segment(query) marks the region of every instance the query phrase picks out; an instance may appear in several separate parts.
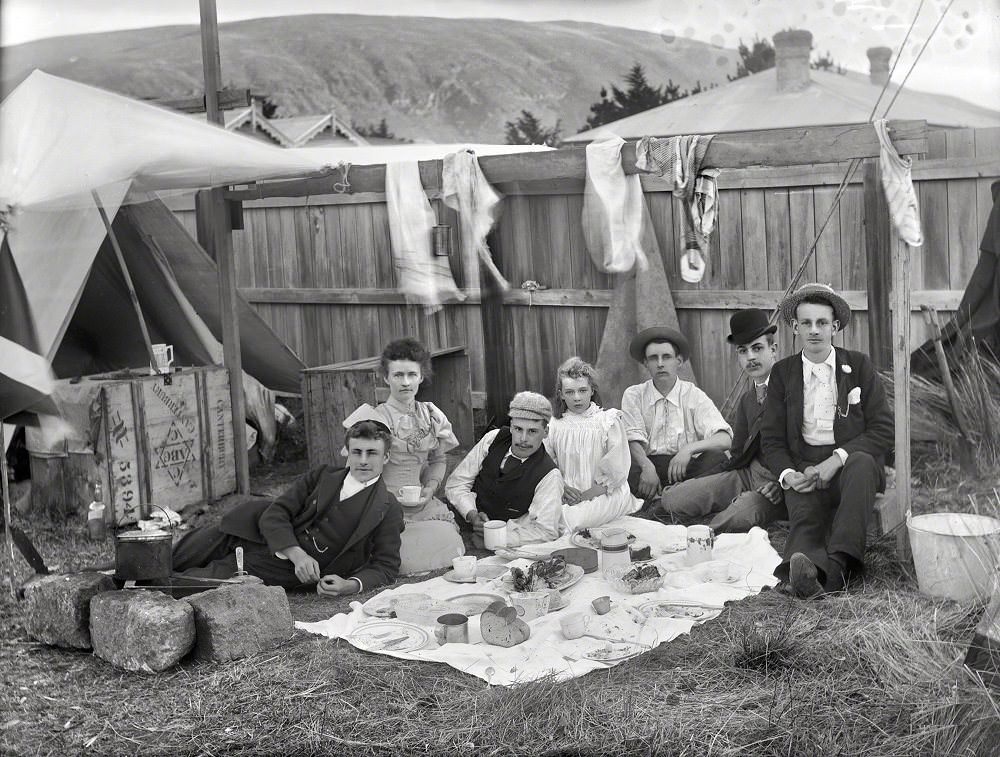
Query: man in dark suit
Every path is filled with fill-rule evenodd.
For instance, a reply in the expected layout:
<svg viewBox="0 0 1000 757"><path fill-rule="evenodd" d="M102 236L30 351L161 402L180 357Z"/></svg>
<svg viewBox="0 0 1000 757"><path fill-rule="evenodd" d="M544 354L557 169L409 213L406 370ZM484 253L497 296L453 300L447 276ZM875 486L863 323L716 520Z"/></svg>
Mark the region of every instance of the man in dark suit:
<svg viewBox="0 0 1000 757"><path fill-rule="evenodd" d="M386 490L380 476L386 460L390 433L385 425L368 419L352 425L346 435L348 468L316 467L295 481L288 490L274 500L258 499L240 504L225 514L218 527L203 527L186 534L173 548L174 571L190 576L229 578L236 572L235 547L243 547L245 570L270 585L294 588L315 584L320 595L355 594L395 581L400 565L399 553L403 518L400 503Z"/></svg>
<svg viewBox="0 0 1000 757"><path fill-rule="evenodd" d="M734 422L734 434L729 459L713 472L678 483L665 489L653 514L663 521L687 523L716 512L709 524L716 532L744 532L755 526L764 526L773 521L787 517L780 490L774 475L766 466L760 451L760 424L771 371L776 359L777 350L775 339L776 325L770 325L767 313L759 309L746 309L735 312L730 321L731 333L726 340L735 346L738 361L751 383L738 402Z"/></svg>
<svg viewBox="0 0 1000 757"><path fill-rule="evenodd" d="M807 284L785 299L779 309L803 343L803 351L778 362L772 371L761 431L761 443L765 459L784 491L790 522L783 560L774 573L782 582L778 588L806 599L843 589L848 577L863 566L867 531L877 492L884 489L884 458L894 442L893 415L886 402L884 388L869 358L863 353L832 347L833 335L848 325L851 313L846 301L825 284Z"/></svg>

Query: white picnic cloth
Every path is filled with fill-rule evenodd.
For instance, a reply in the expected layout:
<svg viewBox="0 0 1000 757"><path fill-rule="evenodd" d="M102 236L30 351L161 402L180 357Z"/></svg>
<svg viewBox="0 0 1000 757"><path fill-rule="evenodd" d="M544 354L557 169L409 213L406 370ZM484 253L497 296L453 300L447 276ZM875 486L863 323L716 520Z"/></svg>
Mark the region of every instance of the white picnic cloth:
<svg viewBox="0 0 1000 757"><path fill-rule="evenodd" d="M680 546L684 528L624 515L608 526L620 526L652 547L656 564L667 569L667 582L657 591L632 596L616 591L603 577L600 570L584 576L577 584L565 590L568 606L530 622L531 636L526 642L507 649L487 644L481 638L478 615L469 619L469 643L438 646L433 636L433 626L425 626L432 636L427 647L409 653L383 649L376 652L403 659L442 662L494 685L512 685L549 677L564 681L621 662L588 659L585 655L607 649L629 651L627 646L589 637L567 641L560 631L560 618L577 611L589 616L589 634L638 642L652 648L689 632L693 624L717 617L726 601L737 600L759 593L763 586L778 583L771 573L781 559L770 544L765 530L756 527L746 534L721 534L716 539L713 558L731 563L741 578L734 584L704 582L701 567L688 565L685 551L663 553ZM437 577L425 581L389 589L376 596L380 599L395 595L422 593L438 600L470 593L491 593L507 599L507 592L500 578L473 584L459 584ZM334 639L347 638L362 625L376 620L363 612L361 603L354 602L350 613L340 613L323 622L295 622L298 628ZM706 609L710 613L700 620L647 617L636 608L652 600L673 600ZM542 555L571 544L567 535L554 541L523 548ZM591 600L606 595L612 598L612 611L602 617L592 610ZM480 562L503 563L496 555ZM529 565L530 560L515 560L510 565Z"/></svg>

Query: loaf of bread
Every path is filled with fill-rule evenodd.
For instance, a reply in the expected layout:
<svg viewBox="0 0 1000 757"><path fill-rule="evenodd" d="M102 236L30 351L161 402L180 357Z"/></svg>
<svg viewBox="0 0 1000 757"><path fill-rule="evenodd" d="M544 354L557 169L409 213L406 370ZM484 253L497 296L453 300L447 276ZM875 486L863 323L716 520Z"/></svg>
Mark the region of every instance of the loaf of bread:
<svg viewBox="0 0 1000 757"><path fill-rule="evenodd" d="M493 602L480 616L480 627L483 640L490 644L503 647L511 647L524 642L530 637L530 628L528 624L518 618L516 609L501 601Z"/></svg>

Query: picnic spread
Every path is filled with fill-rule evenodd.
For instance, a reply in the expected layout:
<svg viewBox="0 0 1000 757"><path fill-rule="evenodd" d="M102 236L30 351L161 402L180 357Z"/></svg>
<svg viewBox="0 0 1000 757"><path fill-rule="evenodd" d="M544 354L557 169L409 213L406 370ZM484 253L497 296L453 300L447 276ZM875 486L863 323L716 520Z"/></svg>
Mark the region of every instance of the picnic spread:
<svg viewBox="0 0 1000 757"><path fill-rule="evenodd" d="M777 582L772 573L780 561L764 530L756 527L744 534L722 534L716 537L711 562L688 564L686 529L626 515L601 528L622 528L636 544L648 545L652 559L633 566L654 565L663 578L660 588L635 594L627 590L638 583L621 580L622 568L608 573L619 580L609 580L600 569L589 572L573 563L553 582L555 589L546 614L527 621L530 611L515 619L511 608L500 609L515 589L510 569L518 568L526 574L533 562L549 558L553 552L587 543L579 534L566 534L554 541L507 550L478 561L474 581L457 581L452 571L425 581L385 590L364 603L353 602L352 610L315 623L296 622L298 628L334 639L343 638L360 650L406 659L444 663L496 685L511 685L549 677L566 680L615 665L691 631L692 626L718 617L727 601L741 600ZM449 625L446 644L437 643L444 635L437 618L454 613L468 616L467 643L451 643L454 628ZM531 631L527 639L508 647L483 641L484 630L495 640L510 626L510 633L518 634L523 622Z"/></svg>

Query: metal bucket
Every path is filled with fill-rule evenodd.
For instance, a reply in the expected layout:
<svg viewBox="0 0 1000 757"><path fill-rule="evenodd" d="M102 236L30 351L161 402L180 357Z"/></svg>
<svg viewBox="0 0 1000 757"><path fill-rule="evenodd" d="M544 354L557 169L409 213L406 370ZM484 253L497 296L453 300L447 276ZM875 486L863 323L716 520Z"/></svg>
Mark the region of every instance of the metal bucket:
<svg viewBox="0 0 1000 757"><path fill-rule="evenodd" d="M115 541L116 549L116 578L123 581L134 581L167 578L172 574L172 537L170 532L162 530L148 531L134 530L117 534Z"/></svg>

